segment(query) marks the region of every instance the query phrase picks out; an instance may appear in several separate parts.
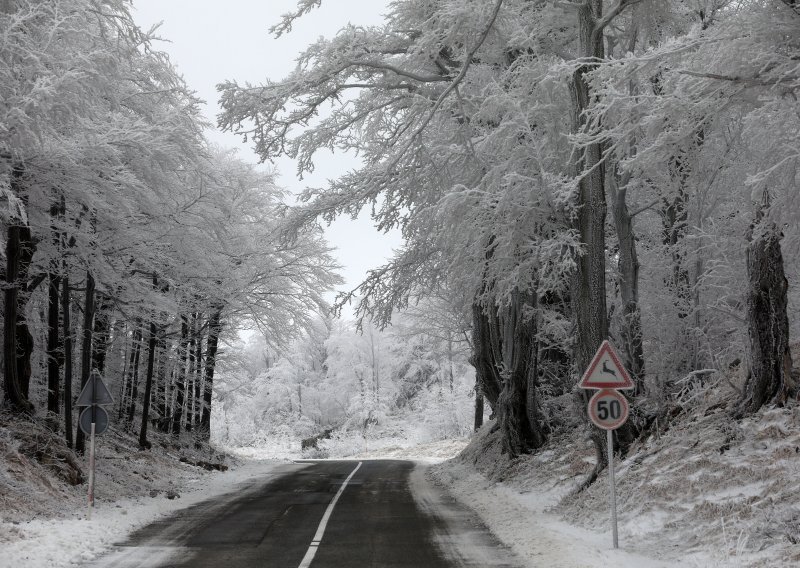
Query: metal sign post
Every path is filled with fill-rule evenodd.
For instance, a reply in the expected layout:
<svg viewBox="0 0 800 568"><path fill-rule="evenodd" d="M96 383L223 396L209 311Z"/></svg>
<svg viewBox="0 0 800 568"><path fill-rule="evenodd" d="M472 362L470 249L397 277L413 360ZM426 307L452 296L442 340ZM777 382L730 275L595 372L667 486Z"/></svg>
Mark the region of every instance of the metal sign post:
<svg viewBox="0 0 800 568"><path fill-rule="evenodd" d="M608 465L609 472L610 492L611 516L612 530L613 548L618 549L618 536L617 515L616 504L615 477L613 451L613 430L607 430Z"/></svg>
<svg viewBox="0 0 800 568"><path fill-rule="evenodd" d="M107 411L101 405L113 403L113 398L104 383L98 371L94 369L79 396L76 405L86 407L79 416L79 428L90 437L89 452L88 504L87 517L90 521L94 502L95 470L96 458L95 445L96 435L102 434L107 429L109 421Z"/></svg>
<svg viewBox="0 0 800 568"><path fill-rule="evenodd" d="M610 505L613 549L618 549L618 531L615 478L613 430L620 427L628 418L629 408L627 398L616 389L629 389L635 386L622 365L613 347L608 341L604 341L584 374L578 386L585 389L598 389L588 403L588 414L594 425L607 431L607 457L609 475Z"/></svg>

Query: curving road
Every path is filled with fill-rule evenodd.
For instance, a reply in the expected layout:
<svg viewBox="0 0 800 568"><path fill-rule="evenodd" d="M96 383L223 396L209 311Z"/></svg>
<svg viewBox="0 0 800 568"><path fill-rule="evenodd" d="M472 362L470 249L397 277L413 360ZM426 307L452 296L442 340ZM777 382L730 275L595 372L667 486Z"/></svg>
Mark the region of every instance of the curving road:
<svg viewBox="0 0 800 568"><path fill-rule="evenodd" d="M521 565L488 531L475 515L428 482L421 467L407 461L377 460L373 461L326 461L298 464L282 475L257 483L238 493L225 495L185 509L140 530L108 555L93 563L92 567L185 568L360 568L375 567L440 568L461 566L472 567L517 567Z"/></svg>

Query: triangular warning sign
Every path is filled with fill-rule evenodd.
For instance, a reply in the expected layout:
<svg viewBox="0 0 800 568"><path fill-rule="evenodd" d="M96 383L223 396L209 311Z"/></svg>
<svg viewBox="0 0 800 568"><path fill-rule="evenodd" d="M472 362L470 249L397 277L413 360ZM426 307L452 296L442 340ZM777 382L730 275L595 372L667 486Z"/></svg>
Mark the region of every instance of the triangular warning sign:
<svg viewBox="0 0 800 568"><path fill-rule="evenodd" d="M635 385L621 362L615 350L608 340L604 340L579 383L579 388L590 389L601 389L605 388L620 389L632 389Z"/></svg>
<svg viewBox="0 0 800 568"><path fill-rule="evenodd" d="M97 371L93 371L90 376L89 379L83 388L76 402L76 406L90 406L94 404L100 405L113 404L113 398L103 381L100 375Z"/></svg>

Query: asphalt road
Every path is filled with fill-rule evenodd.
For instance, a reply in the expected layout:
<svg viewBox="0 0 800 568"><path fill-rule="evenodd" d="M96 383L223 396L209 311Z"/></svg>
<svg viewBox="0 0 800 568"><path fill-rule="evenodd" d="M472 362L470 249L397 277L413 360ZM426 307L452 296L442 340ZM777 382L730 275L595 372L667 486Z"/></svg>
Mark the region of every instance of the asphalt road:
<svg viewBox="0 0 800 568"><path fill-rule="evenodd" d="M377 461L328 461L305 464L283 474L253 485L240 492L219 497L182 510L135 533L108 555L93 563L91 567L190 568L358 568L377 567L440 568L461 566L472 567L517 567L521 564L490 534L477 517L427 481L423 472L408 461L381 460Z"/></svg>

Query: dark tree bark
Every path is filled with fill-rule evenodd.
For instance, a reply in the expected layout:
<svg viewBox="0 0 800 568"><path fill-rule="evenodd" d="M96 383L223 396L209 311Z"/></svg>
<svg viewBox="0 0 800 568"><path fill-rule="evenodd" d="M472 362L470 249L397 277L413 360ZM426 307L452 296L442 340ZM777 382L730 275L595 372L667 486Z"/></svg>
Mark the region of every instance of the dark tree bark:
<svg viewBox="0 0 800 568"><path fill-rule="evenodd" d="M95 310L95 281L91 272L87 271L86 276L86 282L83 325L81 353L81 374L80 385L82 390L88 381L91 372L92 356L92 340ZM78 427L76 438L76 451L81 454L85 451L85 436L82 430Z"/></svg>
<svg viewBox="0 0 800 568"><path fill-rule="evenodd" d="M111 303L106 296L100 295L101 300L95 316L93 330L93 347L91 355L91 366L92 370L96 369L101 375L105 375L105 369L106 359L110 335L110 319Z"/></svg>
<svg viewBox="0 0 800 568"><path fill-rule="evenodd" d="M490 330L490 318L476 299L472 306L473 324L473 352L469 362L476 368L476 380L483 395L489 403L493 411L497 408L498 397L502 388L502 379L496 366L491 349Z"/></svg>
<svg viewBox="0 0 800 568"><path fill-rule="evenodd" d="M576 154L576 160L573 165L574 175L580 179L578 189L578 212L575 225L585 252L577 259L572 296L577 329L576 358L578 369L586 369L599 346L608 336L605 272L605 225L607 209L605 193L605 167L601 160L601 147L599 143L587 145L582 153ZM603 11L603 0L589 0L577 6L579 25L579 56L591 61L599 61L604 58L603 31L598 25ZM590 87L586 77L597 64L587 63L575 69L569 84L572 103L573 132L580 133L588 128L584 112L589 108L591 100Z"/></svg>
<svg viewBox="0 0 800 568"><path fill-rule="evenodd" d="M494 307L490 308L490 338L495 361L503 380L503 387L498 398L497 412L499 425L503 432L503 449L512 459L541 447L546 443L549 429L538 400L538 343L536 339L536 321L533 315L536 307L536 298L531 294L525 294L515 291L510 306L500 308L498 316L494 315Z"/></svg>
<svg viewBox="0 0 800 568"><path fill-rule="evenodd" d="M575 225L584 251L577 259L571 294L576 325L576 366L580 373L587 368L600 345L608 336L608 328L605 275L605 227L607 211L604 163L601 144L597 142L586 145L582 152L574 154L573 173L579 180ZM605 56L603 30L612 21L614 16L631 4L631 0L622 0L605 14L602 0L589 0L577 5L579 56L587 61L575 70L569 82L572 105L572 128L575 133L585 132L591 128L586 121L586 114L593 97L587 76ZM606 465L605 434L593 427L590 433L597 450L598 462L586 485L592 482ZM635 436L631 420L615 432L623 455ZM589 394L584 391L581 395L584 409L588 403Z"/></svg>
<svg viewBox="0 0 800 568"><path fill-rule="evenodd" d="M169 432L169 422L170 418L169 411L169 403L170 391L168 367L169 353L169 349L163 329L159 336L158 347L159 359L157 377L158 392L157 393L158 411L157 426L160 432L166 433Z"/></svg>
<svg viewBox="0 0 800 568"><path fill-rule="evenodd" d="M474 432L481 428L483 424L484 406L484 397L480 383L476 380L475 391L474 420Z"/></svg>
<svg viewBox="0 0 800 568"><path fill-rule="evenodd" d="M50 265L51 271L48 276L48 305L47 364L48 390L47 407L50 423L53 429L57 429L60 412L60 372L64 357L63 352L63 343L60 331L60 315L61 259L52 259ZM54 203L50 210L54 246L57 251L61 248L62 236L56 224L56 220L59 216L61 209L59 203Z"/></svg>
<svg viewBox="0 0 800 568"><path fill-rule="evenodd" d="M6 401L14 411L33 414L34 406L28 399L28 388L30 377L30 355L33 343L25 318L26 290L28 267L33 253L30 230L19 217L12 217L7 231L4 303L4 388ZM20 164L13 168L11 179L11 191L25 203L23 183L24 169Z"/></svg>
<svg viewBox="0 0 800 568"><path fill-rule="evenodd" d="M181 335L178 347L178 366L176 374L176 397L171 429L172 435L177 438L181 433L185 401L186 380L187 376L186 373L189 342L189 323L186 315L181 315Z"/></svg>
<svg viewBox="0 0 800 568"><path fill-rule="evenodd" d="M195 432L199 431L202 412L202 399L203 369L203 347L204 329L202 323L202 314L197 314L198 329L195 340L194 359L195 363L194 382L194 392L193 417L190 423ZM187 430L189 430L189 423L187 420Z"/></svg>
<svg viewBox="0 0 800 568"><path fill-rule="evenodd" d="M153 381L154 371L155 354L157 339L157 328L155 322L151 321L149 329L148 346L148 357L143 400L142 405L142 413L139 440L139 445L140 449L149 449L151 445L147 438L147 433ZM154 285L157 280L154 279Z"/></svg>
<svg viewBox="0 0 800 568"><path fill-rule="evenodd" d="M620 180L615 172L609 178L609 187L612 204L612 212L618 243L618 280L622 306L620 334L623 362L635 384L633 396L643 394L645 367L642 338L641 315L639 304L639 264L633 225L633 219L627 206L627 187L630 176L626 175Z"/></svg>
<svg viewBox="0 0 800 568"><path fill-rule="evenodd" d="M203 397L203 404L200 425L200 435L202 439L206 441L210 439L210 419L213 390L213 380L214 376L219 337L222 328L221 321L222 307L216 307L213 312L209 320L209 329L206 352Z"/></svg>
<svg viewBox="0 0 800 568"><path fill-rule="evenodd" d="M62 289L61 302L64 345L64 419L66 442L69 448L73 448L73 422L72 413L73 403L72 398L73 348L70 311L71 306L69 277L66 273L62 279Z"/></svg>
<svg viewBox="0 0 800 568"><path fill-rule="evenodd" d="M127 389L129 393L129 399L126 418L126 424L130 427L133 423L138 395L139 369L139 365L142 342L142 322L137 318L134 323L134 330L132 340L132 351L130 357Z"/></svg>
<svg viewBox="0 0 800 568"><path fill-rule="evenodd" d="M797 394L797 385L791 376L792 362L789 347L788 292L788 282L785 274L780 241L783 236L777 226L763 217L769 205L768 195L765 191L765 202L748 234L750 243L747 249L747 271L749 282L747 305L748 324L751 352L751 368L738 410L739 416L756 411L766 404L782 405L791 397Z"/></svg>

